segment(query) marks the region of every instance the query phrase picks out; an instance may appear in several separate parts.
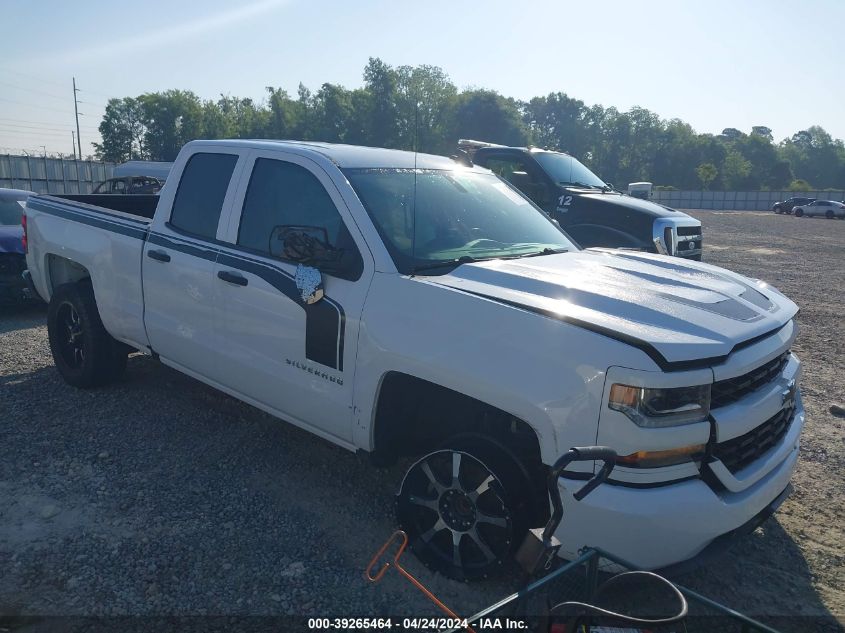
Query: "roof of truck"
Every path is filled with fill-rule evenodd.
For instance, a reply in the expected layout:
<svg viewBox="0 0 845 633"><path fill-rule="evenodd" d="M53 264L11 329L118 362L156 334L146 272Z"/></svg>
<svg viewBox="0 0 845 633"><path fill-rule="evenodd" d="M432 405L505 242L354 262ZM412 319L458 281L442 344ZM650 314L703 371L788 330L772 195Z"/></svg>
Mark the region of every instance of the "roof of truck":
<svg viewBox="0 0 845 633"><path fill-rule="evenodd" d="M339 168L385 168L454 169L461 165L451 158L430 154L399 150L361 146L310 141L251 139L231 139L233 140L194 141L190 144L227 145L232 145L240 148L247 147L272 150L287 149L298 150L298 153L314 153L322 155L336 164ZM476 167L480 171L487 171Z"/></svg>

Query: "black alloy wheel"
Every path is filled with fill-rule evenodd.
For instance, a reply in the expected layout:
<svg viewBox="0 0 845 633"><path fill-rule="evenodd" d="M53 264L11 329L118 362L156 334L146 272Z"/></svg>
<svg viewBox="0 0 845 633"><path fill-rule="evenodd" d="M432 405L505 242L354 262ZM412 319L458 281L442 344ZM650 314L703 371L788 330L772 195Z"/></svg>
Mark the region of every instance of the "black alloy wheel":
<svg viewBox="0 0 845 633"><path fill-rule="evenodd" d="M84 344L84 334L80 316L71 302L66 301L61 303L57 311L57 319L60 333L57 345L59 353L67 366L74 369L82 368L85 359Z"/></svg>
<svg viewBox="0 0 845 633"><path fill-rule="evenodd" d="M124 373L130 348L111 337L104 327L99 314L90 280L83 280L79 282L64 284L56 288L48 305L47 324L49 344L56 367L64 380L74 386L84 388L96 387L115 380Z"/></svg>
<svg viewBox="0 0 845 633"><path fill-rule="evenodd" d="M485 454L485 460L464 450L443 449L427 454L409 468L396 499L397 519L410 538L413 553L427 566L451 578L462 580L485 578L497 572L519 544L526 531L525 514L519 506L522 485L504 454L496 455L491 450L478 450Z"/></svg>

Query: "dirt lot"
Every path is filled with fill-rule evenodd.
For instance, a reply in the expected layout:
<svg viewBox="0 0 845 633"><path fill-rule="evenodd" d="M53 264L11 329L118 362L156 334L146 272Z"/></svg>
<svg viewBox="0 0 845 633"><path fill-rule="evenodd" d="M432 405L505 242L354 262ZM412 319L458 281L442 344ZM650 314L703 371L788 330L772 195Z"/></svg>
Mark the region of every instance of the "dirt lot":
<svg viewBox="0 0 845 633"><path fill-rule="evenodd" d="M82 392L64 385L51 365L41 308L0 312L0 615L13 616L0 626L32 631L78 626L67 620L44 620L43 616L192 615L431 615L437 612L395 575L372 587L360 575L369 557L394 528L391 497L402 476L402 465L380 472L367 461L276 420L138 354L130 359L126 380L105 390ZM831 403L845 401L842 296L845 285L845 222L787 217L766 212L703 213L706 260L773 283L801 305L801 333L795 348L804 362L803 391L808 418L792 495L777 515L753 534L738 540L727 555L679 581L742 611L769 618L784 630L839 630L831 616L845 619L845 420L829 413ZM456 609L467 614L516 587L514 579L466 586L432 575L409 557L406 565Z"/></svg>

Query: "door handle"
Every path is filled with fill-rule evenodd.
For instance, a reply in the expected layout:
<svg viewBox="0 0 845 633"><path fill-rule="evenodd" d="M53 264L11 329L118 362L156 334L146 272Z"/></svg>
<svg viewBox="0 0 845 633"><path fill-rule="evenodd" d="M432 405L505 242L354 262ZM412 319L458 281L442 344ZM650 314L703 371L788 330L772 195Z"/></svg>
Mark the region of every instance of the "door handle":
<svg viewBox="0 0 845 633"><path fill-rule="evenodd" d="M244 286L248 285L248 279L238 273L231 271L218 271L217 275L219 279L235 285Z"/></svg>
<svg viewBox="0 0 845 633"><path fill-rule="evenodd" d="M155 260L162 262L170 262L171 258L169 254L164 251L158 250L147 250L147 256Z"/></svg>

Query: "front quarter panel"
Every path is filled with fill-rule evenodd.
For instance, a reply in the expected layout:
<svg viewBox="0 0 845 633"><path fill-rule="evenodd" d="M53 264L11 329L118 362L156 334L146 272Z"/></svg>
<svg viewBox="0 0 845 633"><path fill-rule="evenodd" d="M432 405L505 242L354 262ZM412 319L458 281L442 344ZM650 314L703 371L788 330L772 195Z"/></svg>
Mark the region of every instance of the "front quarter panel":
<svg viewBox="0 0 845 633"><path fill-rule="evenodd" d="M387 372L401 372L450 388L510 413L530 425L539 437L543 462L550 464L570 446L595 444L606 367L621 361L630 366L656 369L652 361L639 350L603 336L560 321L428 282L426 278L376 273L362 316L355 395L356 406L355 445L370 450L373 446L375 414L380 383Z"/></svg>

